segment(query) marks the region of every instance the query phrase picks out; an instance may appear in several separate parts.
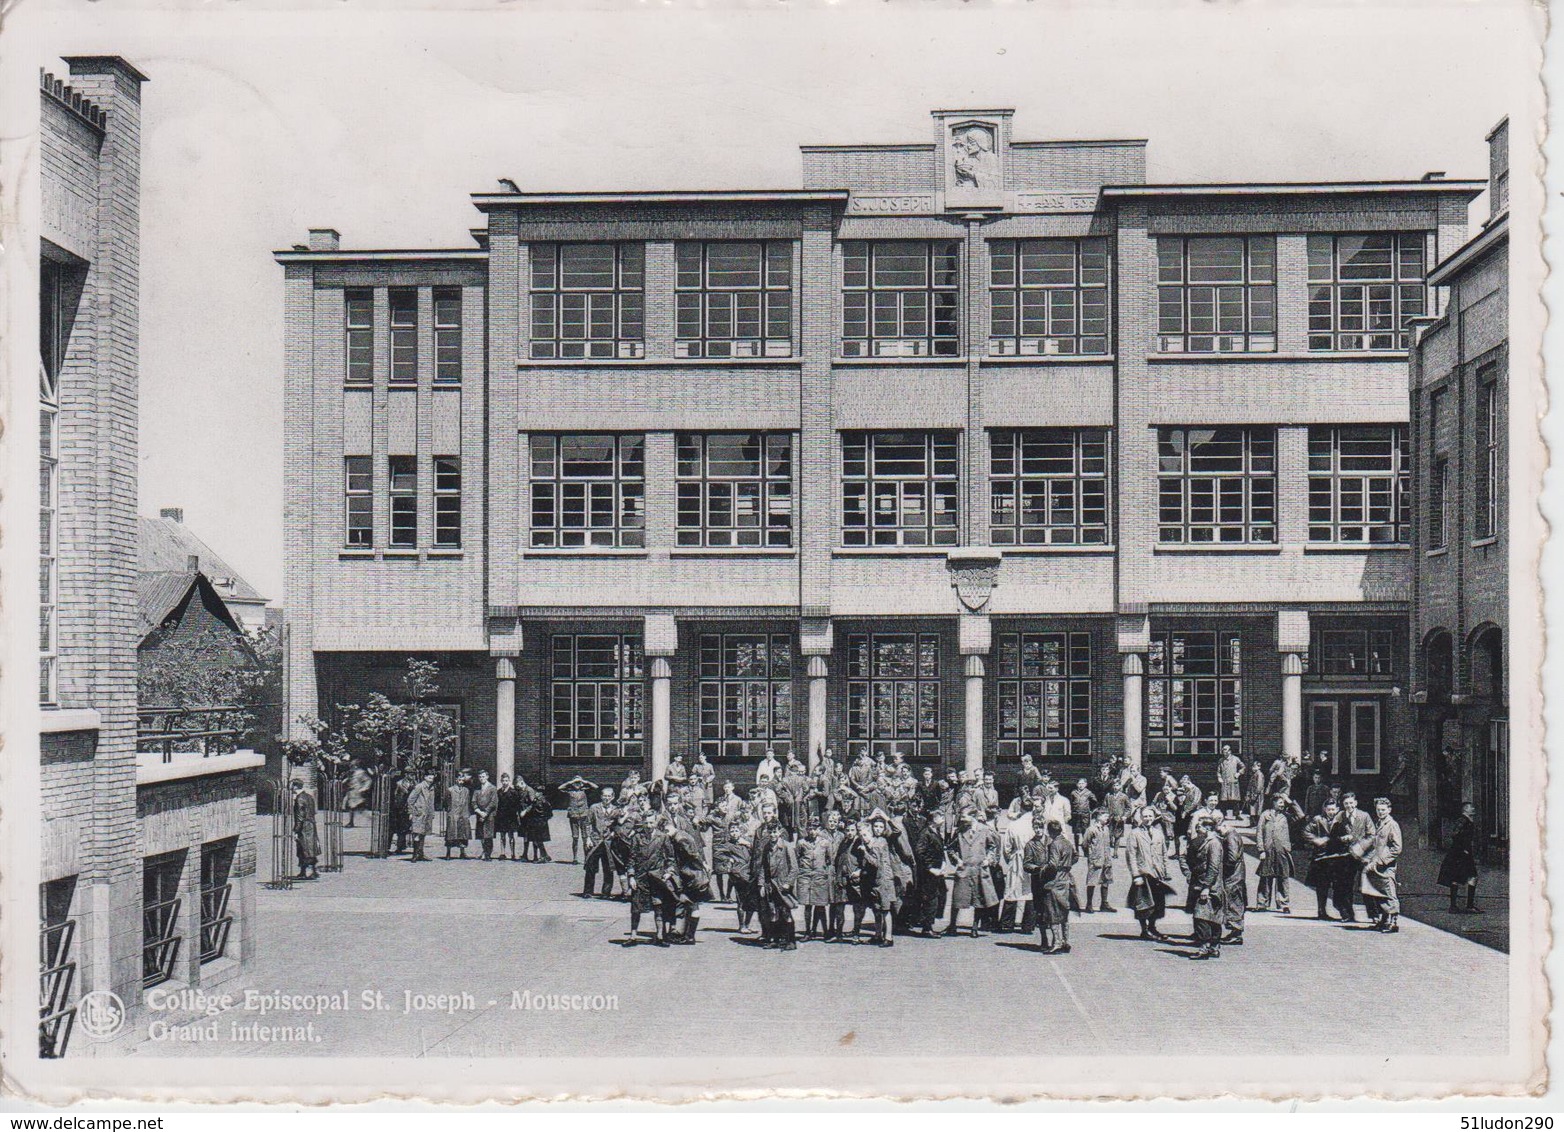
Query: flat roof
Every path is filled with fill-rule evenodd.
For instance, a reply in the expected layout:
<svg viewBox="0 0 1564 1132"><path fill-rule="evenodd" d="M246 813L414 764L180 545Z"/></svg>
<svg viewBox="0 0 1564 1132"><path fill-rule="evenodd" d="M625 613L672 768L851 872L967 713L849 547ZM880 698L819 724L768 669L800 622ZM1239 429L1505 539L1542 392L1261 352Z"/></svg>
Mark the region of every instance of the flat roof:
<svg viewBox="0 0 1564 1132"><path fill-rule="evenodd" d="M776 190L646 191L572 192L526 192L472 193L473 205L481 210L512 205L614 204L793 202L801 203L818 202L845 203L849 197L847 190L815 190L782 189Z"/></svg>
<svg viewBox="0 0 1564 1132"><path fill-rule="evenodd" d="M1468 181L1437 179L1408 181L1308 182L1232 183L1204 184L1161 184L1104 186L1101 191L1103 197L1127 197L1355 193L1456 193L1474 197L1487 189L1487 181Z"/></svg>
<svg viewBox="0 0 1564 1132"><path fill-rule="evenodd" d="M420 250L416 249L400 249L333 251L290 248L273 252L274 258L281 262L364 262L375 261L424 262L448 260L485 261L488 257L488 250L483 248L441 249Z"/></svg>

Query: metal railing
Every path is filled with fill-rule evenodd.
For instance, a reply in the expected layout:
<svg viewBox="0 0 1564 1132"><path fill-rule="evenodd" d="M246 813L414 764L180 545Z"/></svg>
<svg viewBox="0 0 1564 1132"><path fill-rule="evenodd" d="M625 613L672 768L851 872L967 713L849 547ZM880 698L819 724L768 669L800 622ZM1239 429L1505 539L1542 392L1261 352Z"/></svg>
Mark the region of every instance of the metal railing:
<svg viewBox="0 0 1564 1132"><path fill-rule="evenodd" d="M40 934L41 977L40 994L39 1057L49 1059L64 1057L73 1030L77 1007L71 998L78 964L70 958L77 921L68 919L60 923L43 925Z"/></svg>
<svg viewBox="0 0 1564 1132"><path fill-rule="evenodd" d="M230 706L200 708L141 708L138 712L137 753L160 754L163 763L173 763L175 754L200 754L202 758L235 752L250 729L251 714L247 709Z"/></svg>
<svg viewBox="0 0 1564 1132"><path fill-rule="evenodd" d="M216 887L203 890L201 894L201 919L200 962L207 963L224 957L233 919L228 911L232 888L232 882Z"/></svg>
<svg viewBox="0 0 1564 1132"><path fill-rule="evenodd" d="M182 939L177 929L182 898L176 898L143 906L143 986L148 989L172 978Z"/></svg>

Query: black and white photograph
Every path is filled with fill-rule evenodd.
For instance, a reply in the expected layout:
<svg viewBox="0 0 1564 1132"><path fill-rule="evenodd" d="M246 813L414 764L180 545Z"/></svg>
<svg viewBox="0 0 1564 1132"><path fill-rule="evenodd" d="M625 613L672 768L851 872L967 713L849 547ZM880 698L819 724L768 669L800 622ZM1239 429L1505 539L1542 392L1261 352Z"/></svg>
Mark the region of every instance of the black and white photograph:
<svg viewBox="0 0 1564 1132"><path fill-rule="evenodd" d="M1518 2L1021 4L186 4L39 0L6 20L4 570L5 1056L9 1091L50 1105L97 1097L320 1102L821 1096L885 1099L1520 1097L1547 1086L1543 539L1543 9Z"/></svg>

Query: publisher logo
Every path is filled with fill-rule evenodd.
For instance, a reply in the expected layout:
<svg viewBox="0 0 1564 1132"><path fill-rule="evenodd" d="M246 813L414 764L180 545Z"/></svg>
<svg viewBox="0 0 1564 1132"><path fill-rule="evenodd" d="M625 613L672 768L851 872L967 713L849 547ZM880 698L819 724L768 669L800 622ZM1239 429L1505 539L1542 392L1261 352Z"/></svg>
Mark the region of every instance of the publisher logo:
<svg viewBox="0 0 1564 1132"><path fill-rule="evenodd" d="M98 1040L110 1039L120 1032L125 1022L126 1012L122 1000L112 991L96 990L84 994L78 1004L78 1021L83 1031L89 1036Z"/></svg>

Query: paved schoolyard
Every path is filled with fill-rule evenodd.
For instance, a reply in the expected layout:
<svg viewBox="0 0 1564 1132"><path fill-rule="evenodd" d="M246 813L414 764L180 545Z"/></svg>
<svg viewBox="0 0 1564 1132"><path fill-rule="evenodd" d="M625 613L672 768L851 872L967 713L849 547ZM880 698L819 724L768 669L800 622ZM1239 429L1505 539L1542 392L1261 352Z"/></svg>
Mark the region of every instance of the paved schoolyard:
<svg viewBox="0 0 1564 1132"><path fill-rule="evenodd" d="M731 909L707 906L697 947L624 946L628 910L622 902L580 899L581 870L570 865L438 860L420 865L349 855L344 871L284 891L258 890L258 956L245 984L260 994L324 996L325 1013L283 1008L263 1014L241 1006L217 1016L216 1039L142 1041L135 1052L146 1055L507 1056L594 1054L716 1056L730 1053L908 1055L957 1050L969 1055L1201 1052L1252 1055L1373 1049L1381 1055L1502 1051L1506 1033L1506 955L1407 919L1396 937L1315 921L1309 891L1294 894L1294 915L1251 914L1244 947L1228 947L1218 962L1192 962L1187 947L1141 943L1128 913L1086 915L1071 922L1072 955L1045 958L1030 937L1007 935L929 940L900 937L892 950L806 942L794 953L766 952L735 932ZM314 1022L307 1038L281 1046L229 1025L303 1027ZM1188 917L1173 911L1164 929L1187 934ZM347 834L349 852L363 844L361 830Z"/></svg>

